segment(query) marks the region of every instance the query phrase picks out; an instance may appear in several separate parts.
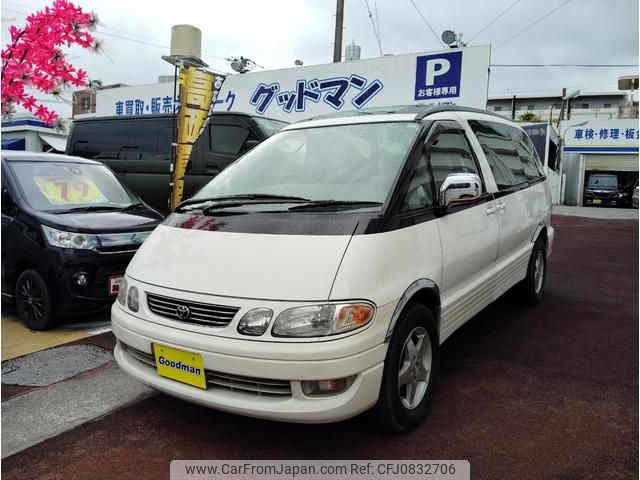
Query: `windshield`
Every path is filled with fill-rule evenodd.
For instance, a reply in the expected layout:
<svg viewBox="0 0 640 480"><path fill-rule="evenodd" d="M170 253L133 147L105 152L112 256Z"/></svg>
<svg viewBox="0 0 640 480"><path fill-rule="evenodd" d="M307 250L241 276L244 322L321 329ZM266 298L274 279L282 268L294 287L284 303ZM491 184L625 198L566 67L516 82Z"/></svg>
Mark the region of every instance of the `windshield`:
<svg viewBox="0 0 640 480"><path fill-rule="evenodd" d="M92 209L125 208L133 204L137 204L139 200L122 185L108 168L102 165L98 165L74 163L61 163L37 161L8 162L26 200L32 208L41 211L64 211L83 208Z"/></svg>
<svg viewBox="0 0 640 480"><path fill-rule="evenodd" d="M602 176L604 175L592 175L589 179L589 186L592 187L613 188L617 188L618 184L616 176L610 175Z"/></svg>
<svg viewBox="0 0 640 480"><path fill-rule="evenodd" d="M262 194L295 197L312 201L367 202L383 203L421 125L414 122L393 122L389 123L369 123L308 128L281 132L268 139L224 170L196 194L193 199L206 199L239 195ZM373 208L363 204L362 208Z"/></svg>

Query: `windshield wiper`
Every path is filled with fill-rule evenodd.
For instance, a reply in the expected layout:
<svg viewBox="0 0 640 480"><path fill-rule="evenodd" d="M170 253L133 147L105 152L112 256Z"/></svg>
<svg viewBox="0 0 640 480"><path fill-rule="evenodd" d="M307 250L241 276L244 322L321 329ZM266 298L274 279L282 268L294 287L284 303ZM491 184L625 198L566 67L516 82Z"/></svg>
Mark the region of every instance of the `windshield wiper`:
<svg viewBox="0 0 640 480"><path fill-rule="evenodd" d="M290 211L327 207L334 207L361 208L379 206L383 205L383 203L375 201L344 200L318 200L299 205L295 205L289 208Z"/></svg>
<svg viewBox="0 0 640 480"><path fill-rule="evenodd" d="M120 210L122 212L133 210L137 208L142 207L143 205L143 204L139 202L137 203L133 203L125 207Z"/></svg>
<svg viewBox="0 0 640 480"><path fill-rule="evenodd" d="M58 212L60 213L83 212L94 211L120 210L120 207L115 206L97 205L91 205L93 206L76 207Z"/></svg>
<svg viewBox="0 0 640 480"><path fill-rule="evenodd" d="M296 202L294 203L311 201L306 198L294 196L267 194L256 194L244 194L194 199L196 198L189 199L181 203L174 211L178 211L186 206L204 203L219 202L226 202L220 207L235 206L251 203L263 203Z"/></svg>

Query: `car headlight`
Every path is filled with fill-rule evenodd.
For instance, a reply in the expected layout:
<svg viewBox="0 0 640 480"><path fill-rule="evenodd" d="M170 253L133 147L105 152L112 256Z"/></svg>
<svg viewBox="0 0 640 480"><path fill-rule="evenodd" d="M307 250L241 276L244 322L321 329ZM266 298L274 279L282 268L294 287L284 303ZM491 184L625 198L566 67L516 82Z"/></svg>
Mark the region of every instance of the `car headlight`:
<svg viewBox="0 0 640 480"><path fill-rule="evenodd" d="M240 321L237 328L238 332L245 335L258 336L262 335L266 330L273 315L273 311L268 308L256 308L247 312Z"/></svg>
<svg viewBox="0 0 640 480"><path fill-rule="evenodd" d="M68 232L45 226L42 226L47 242L53 246L65 248L82 249L92 249L98 247L100 243L96 235L81 233Z"/></svg>
<svg viewBox="0 0 640 480"><path fill-rule="evenodd" d="M119 287L117 298L117 300L122 306L126 306L127 288L127 283L126 278L123 278L123 279Z"/></svg>
<svg viewBox="0 0 640 480"><path fill-rule="evenodd" d="M279 314L273 325L272 334L276 336L287 337L311 337L324 336L342 333L359 328L367 324L373 318L374 310L371 305L360 304L331 304L297 307L286 310Z"/></svg>
<svg viewBox="0 0 640 480"><path fill-rule="evenodd" d="M139 298L138 289L134 286L128 288L127 297L127 305L130 310L134 312L137 312L139 308Z"/></svg>

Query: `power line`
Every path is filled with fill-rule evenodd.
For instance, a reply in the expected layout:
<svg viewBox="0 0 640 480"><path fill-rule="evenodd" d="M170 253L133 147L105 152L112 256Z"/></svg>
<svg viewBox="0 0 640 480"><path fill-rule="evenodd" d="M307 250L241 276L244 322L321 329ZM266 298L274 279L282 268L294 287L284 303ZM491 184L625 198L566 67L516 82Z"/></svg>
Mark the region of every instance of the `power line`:
<svg viewBox="0 0 640 480"><path fill-rule="evenodd" d="M512 4L508 7L508 8L504 10L496 17L470 38L467 42L470 42L481 33L483 32L500 18L504 15L514 7L523 0L517 0Z"/></svg>
<svg viewBox="0 0 640 480"><path fill-rule="evenodd" d="M568 67L591 68L599 68L622 67L638 67L638 64L490 64L490 67L553 67Z"/></svg>
<svg viewBox="0 0 640 480"><path fill-rule="evenodd" d="M368 14L379 49L381 57L383 54L381 45L381 41L378 30L376 29L376 25L374 22L372 14L369 5L368 0L364 0L365 2Z"/></svg>
<svg viewBox="0 0 640 480"><path fill-rule="evenodd" d="M377 0L374 0L374 5L376 21L376 25L378 33L378 37L381 43L381 40L382 42L381 36L379 20L379 17L377 4Z"/></svg>
<svg viewBox="0 0 640 480"><path fill-rule="evenodd" d="M165 41L126 31L100 25L98 25L97 30L101 35L103 35L130 41L150 46L161 48L170 48L170 44ZM215 52L203 50L202 53L208 57L224 59L232 55L225 55ZM25 16L30 13L3 6L2 9ZM118 32L127 35L126 37L110 32ZM5 3L16 5L18 5L13 2L5 0ZM20 8L24 8L21 5Z"/></svg>
<svg viewBox="0 0 640 480"><path fill-rule="evenodd" d="M517 37L531 28L555 12L570 2L572 0L566 0L561 4L526 27L511 37L500 44L493 49L496 50Z"/></svg>
<svg viewBox="0 0 640 480"><path fill-rule="evenodd" d="M424 16L418 7L415 3L414 0L410 0L410 2L416 10L417 11L419 15L426 24L432 33L442 47L444 48L445 46L430 24Z"/></svg>

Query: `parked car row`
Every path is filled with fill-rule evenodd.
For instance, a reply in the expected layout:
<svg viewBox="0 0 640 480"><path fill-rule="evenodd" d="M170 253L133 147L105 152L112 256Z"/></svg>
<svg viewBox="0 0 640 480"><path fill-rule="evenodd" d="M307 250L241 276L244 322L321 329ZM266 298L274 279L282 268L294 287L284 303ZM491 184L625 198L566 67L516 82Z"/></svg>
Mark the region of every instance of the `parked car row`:
<svg viewBox="0 0 640 480"><path fill-rule="evenodd" d="M83 138L89 128L107 127L112 120L77 122L71 137L69 151L102 160L118 173L91 159L2 152L2 294L16 303L21 316L32 329L46 329L54 323L57 313L97 309L112 303L112 328L117 340L115 356L121 370L162 391L210 407L256 417L297 422L335 422L371 409L379 425L391 431L408 431L425 417L438 374L440 345L473 316L514 286L525 304L539 304L544 294L547 258L553 247L550 190L532 141L520 127L498 116L477 110L445 106L395 109L323 117L258 134L262 118L223 116L211 125L193 162L192 173L205 172L216 148L216 127L234 125L235 146L216 162L216 170L264 139L208 182L166 218L144 201L162 182L152 176L166 176L140 141L130 141L135 129L145 125L155 137L144 145L161 144L159 119L131 120L126 144L102 148Z"/></svg>

